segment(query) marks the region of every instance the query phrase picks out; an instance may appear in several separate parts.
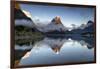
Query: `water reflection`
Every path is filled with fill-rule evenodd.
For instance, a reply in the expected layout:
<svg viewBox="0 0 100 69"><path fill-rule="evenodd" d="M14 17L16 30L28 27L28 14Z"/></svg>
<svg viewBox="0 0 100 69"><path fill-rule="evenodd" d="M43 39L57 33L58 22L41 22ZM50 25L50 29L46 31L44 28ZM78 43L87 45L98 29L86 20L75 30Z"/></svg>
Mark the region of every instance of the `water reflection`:
<svg viewBox="0 0 100 69"><path fill-rule="evenodd" d="M15 64L18 65L32 65L47 64L57 64L72 63L83 62L87 62L94 61L94 50L93 45L94 47L93 42L94 44L93 39L93 38L78 37L68 38L53 38L45 37L45 38L41 40L34 42L36 41L27 41L27 45L26 43L23 43L21 46L19 42L19 45L18 42L16 43L15 48L16 53L17 57L20 57L16 59ZM20 40L22 41L26 40L24 39L25 40Z"/></svg>

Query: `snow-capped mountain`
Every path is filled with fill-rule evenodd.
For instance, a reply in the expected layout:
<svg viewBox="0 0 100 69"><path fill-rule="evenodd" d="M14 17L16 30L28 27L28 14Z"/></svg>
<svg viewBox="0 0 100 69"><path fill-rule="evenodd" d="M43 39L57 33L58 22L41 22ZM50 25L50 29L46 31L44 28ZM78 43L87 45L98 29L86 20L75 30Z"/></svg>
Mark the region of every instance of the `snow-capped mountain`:
<svg viewBox="0 0 100 69"><path fill-rule="evenodd" d="M49 24L41 28L38 28L38 30L40 30L42 32L50 32L57 31L62 32L66 31L67 28L63 25L59 16L56 16Z"/></svg>
<svg viewBox="0 0 100 69"><path fill-rule="evenodd" d="M57 16L51 20L51 22L48 21L42 22L38 19L35 19L34 16L33 18L29 12L21 9L20 6L17 5L16 7L15 5L14 12L15 26L21 26L19 25L25 26L30 28L34 28L39 31L44 32L60 32L58 33L63 32L69 31L74 32L78 32L76 33L84 31L82 32L84 32L88 31L86 32L91 31L93 31L93 21L91 21L91 20L86 23L88 24L82 24L79 26L78 26L74 24L72 24L72 28L66 27L65 27L61 21L61 20L60 16Z"/></svg>
<svg viewBox="0 0 100 69"><path fill-rule="evenodd" d="M15 26L19 26L20 25L33 28L34 26L35 28L35 25L33 21L32 22L32 17L30 13L27 11L23 10L19 7L16 7L15 5L14 12L14 16L15 22Z"/></svg>
<svg viewBox="0 0 100 69"><path fill-rule="evenodd" d="M90 32L94 32L94 27L93 26L94 22L90 20L86 23L88 24L82 24L78 27L75 29L71 30L71 32L80 33Z"/></svg>
<svg viewBox="0 0 100 69"><path fill-rule="evenodd" d="M93 23L93 21L89 20L86 24L82 24L77 28L81 29L85 29L87 27L91 26Z"/></svg>
<svg viewBox="0 0 100 69"><path fill-rule="evenodd" d="M94 22L93 21L89 21L88 20L87 25L83 30L83 32L94 32Z"/></svg>

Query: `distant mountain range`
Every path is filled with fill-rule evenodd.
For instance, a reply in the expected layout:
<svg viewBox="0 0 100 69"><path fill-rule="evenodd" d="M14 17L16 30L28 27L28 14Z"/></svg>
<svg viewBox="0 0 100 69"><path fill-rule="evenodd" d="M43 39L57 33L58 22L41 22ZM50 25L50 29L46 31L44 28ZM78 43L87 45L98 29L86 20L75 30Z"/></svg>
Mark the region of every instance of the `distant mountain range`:
<svg viewBox="0 0 100 69"><path fill-rule="evenodd" d="M86 25L83 25L83 24L79 27L76 29L71 30L71 32L76 33L82 34L85 33L93 33L94 31L94 22L90 20L91 21L88 21Z"/></svg>
<svg viewBox="0 0 100 69"><path fill-rule="evenodd" d="M36 24L34 19L33 19L30 17L32 15L28 12L23 10L22 10L18 8L16 8L14 9L15 15L14 16L15 22L15 26L23 26L31 28L36 30L37 31L45 33L63 33L67 32L76 33L80 34L88 32L91 33L95 32L94 31L94 26L93 28L94 22L90 20L86 23L88 24L81 24L78 28L77 26L76 28L74 23L73 26L71 30L69 30L69 28L64 26L62 22L61 23L61 19L60 16L57 16L50 21L52 22L50 22L46 25L40 25L42 24L41 21L38 20L38 22L41 22L38 24ZM29 15L30 14L30 16Z"/></svg>

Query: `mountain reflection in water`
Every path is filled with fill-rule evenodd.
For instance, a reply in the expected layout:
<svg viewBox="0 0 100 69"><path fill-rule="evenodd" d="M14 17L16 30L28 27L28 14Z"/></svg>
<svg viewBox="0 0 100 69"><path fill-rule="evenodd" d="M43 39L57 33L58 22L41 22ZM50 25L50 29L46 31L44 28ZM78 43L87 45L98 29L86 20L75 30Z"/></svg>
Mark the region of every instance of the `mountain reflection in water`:
<svg viewBox="0 0 100 69"><path fill-rule="evenodd" d="M24 42L22 43L21 42L19 43L17 42L15 46L15 52L16 56L15 57L15 64L16 66L25 65L39 65L43 64L41 65L46 64L58 64L71 63L86 62L90 62L94 61L94 51L93 38L78 37L66 38L52 38L46 37L43 39L35 42L33 41L29 41L25 42L26 41L23 41L28 39L20 40Z"/></svg>

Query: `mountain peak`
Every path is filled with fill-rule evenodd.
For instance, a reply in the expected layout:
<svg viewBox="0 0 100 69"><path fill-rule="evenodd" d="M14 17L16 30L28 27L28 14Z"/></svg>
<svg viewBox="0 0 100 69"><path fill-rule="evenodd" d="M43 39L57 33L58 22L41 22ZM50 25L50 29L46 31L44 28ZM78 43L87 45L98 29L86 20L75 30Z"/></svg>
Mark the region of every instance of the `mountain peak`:
<svg viewBox="0 0 100 69"><path fill-rule="evenodd" d="M60 16L56 16L52 21L53 22L56 24L61 24L62 23L61 20Z"/></svg>
<svg viewBox="0 0 100 69"><path fill-rule="evenodd" d="M94 22L90 20L87 22L87 26L89 26L93 24Z"/></svg>
<svg viewBox="0 0 100 69"><path fill-rule="evenodd" d="M89 23L93 23L93 21L89 20L88 23L89 25Z"/></svg>

